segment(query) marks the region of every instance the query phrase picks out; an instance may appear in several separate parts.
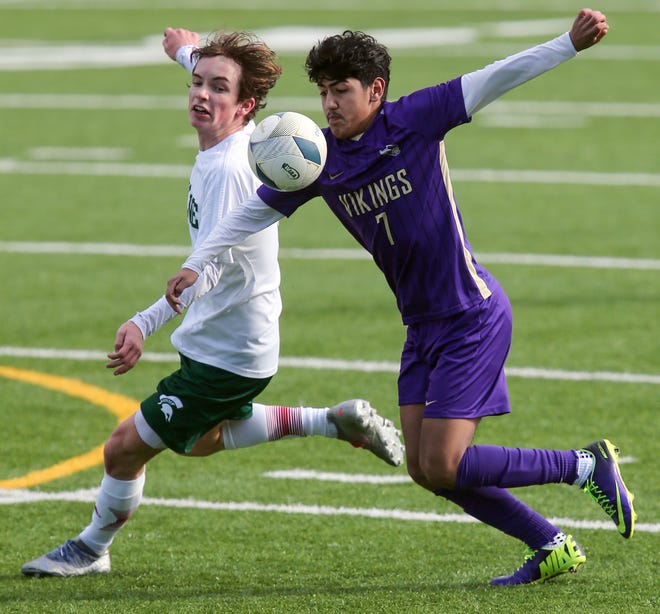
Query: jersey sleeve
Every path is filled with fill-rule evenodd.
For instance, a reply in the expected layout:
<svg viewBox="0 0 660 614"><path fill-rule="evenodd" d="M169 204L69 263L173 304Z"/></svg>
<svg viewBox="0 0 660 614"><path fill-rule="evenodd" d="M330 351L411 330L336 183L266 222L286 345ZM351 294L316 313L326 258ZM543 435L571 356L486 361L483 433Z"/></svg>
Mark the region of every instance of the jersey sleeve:
<svg viewBox="0 0 660 614"><path fill-rule="evenodd" d="M164 296L163 296L146 309L137 313L130 319L140 330L144 339L153 334L168 322L178 315L176 311L171 308ZM195 300L206 294L218 284L222 271L221 267L215 262L210 262L204 268L202 272L194 284L182 292L180 299L183 306L187 307Z"/></svg>
<svg viewBox="0 0 660 614"><path fill-rule="evenodd" d="M175 56L176 61L186 70L189 72L193 72L194 64L192 60L192 52L197 48L193 45L184 45L177 50Z"/></svg>
<svg viewBox="0 0 660 614"><path fill-rule="evenodd" d="M442 140L448 131L457 126L470 122L470 118L466 111L464 101L460 77L447 82L421 89L401 98L389 107L394 111L390 114L389 121L403 125L409 130L437 140Z"/></svg>
<svg viewBox="0 0 660 614"><path fill-rule="evenodd" d="M239 207L234 208L224 217L220 219L213 229L200 245L196 246L193 252L184 262L183 267L201 274L207 264L226 250L241 242L249 236L262 230L282 219L283 215L265 203L255 194L242 203Z"/></svg>
<svg viewBox="0 0 660 614"><path fill-rule="evenodd" d="M461 80L466 110L468 114L472 115L490 103L510 90L538 76L577 55L569 34L567 33L549 41L495 62L479 70L462 75Z"/></svg>
<svg viewBox="0 0 660 614"><path fill-rule="evenodd" d="M174 318L177 314L169 305L164 296L144 310L137 313L130 319L140 330L144 339L151 335L168 322Z"/></svg>
<svg viewBox="0 0 660 614"><path fill-rule="evenodd" d="M288 192L274 190L265 185L261 185L257 190L257 194L260 199L271 208L279 212L282 216L289 217L304 203L319 195L314 183L310 187Z"/></svg>

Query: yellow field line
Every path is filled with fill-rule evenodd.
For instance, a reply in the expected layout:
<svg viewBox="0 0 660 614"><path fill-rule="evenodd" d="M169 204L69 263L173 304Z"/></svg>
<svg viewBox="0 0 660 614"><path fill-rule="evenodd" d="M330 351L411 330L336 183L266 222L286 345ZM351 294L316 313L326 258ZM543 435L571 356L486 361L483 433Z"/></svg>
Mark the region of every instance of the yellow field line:
<svg viewBox="0 0 660 614"><path fill-rule="evenodd" d="M114 393L78 380L0 365L0 376L60 392L88 401L93 404L103 407L117 417L118 423L133 414L140 402L128 397ZM80 471L101 464L103 460L103 444L85 453L65 460L43 469L33 471L23 476L0 481L0 488L8 489L23 488L45 483Z"/></svg>

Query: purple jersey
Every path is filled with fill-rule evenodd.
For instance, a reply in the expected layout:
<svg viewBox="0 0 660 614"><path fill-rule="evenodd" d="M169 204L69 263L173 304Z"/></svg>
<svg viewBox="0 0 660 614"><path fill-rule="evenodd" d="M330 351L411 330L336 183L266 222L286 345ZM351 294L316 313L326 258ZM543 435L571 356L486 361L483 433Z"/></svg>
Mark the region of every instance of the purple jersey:
<svg viewBox="0 0 660 614"><path fill-rule="evenodd" d="M328 147L327 162L319 179L306 189L295 192L280 192L261 186L258 191L260 198L271 207L288 216L310 199L321 196L344 226L373 257L395 295L404 323L409 324L449 316L479 303L492 294L487 283L491 277L475 260L465 234L450 180L443 139L451 128L470 121L465 109L460 78L417 91L394 102L385 102L375 120L359 140L336 140L328 128L324 129Z"/></svg>

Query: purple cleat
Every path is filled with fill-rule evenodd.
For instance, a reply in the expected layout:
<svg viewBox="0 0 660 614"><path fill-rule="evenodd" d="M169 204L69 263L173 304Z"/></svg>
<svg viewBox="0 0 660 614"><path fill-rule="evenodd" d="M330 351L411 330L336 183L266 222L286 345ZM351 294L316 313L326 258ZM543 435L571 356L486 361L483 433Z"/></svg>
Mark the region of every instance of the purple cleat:
<svg viewBox="0 0 660 614"><path fill-rule="evenodd" d="M594 466L591 474L582 487L613 521L621 535L625 538L632 537L637 516L633 506L634 495L628 490L622 478L618 463L619 449L606 438L586 446L582 450L591 454L594 458Z"/></svg>
<svg viewBox="0 0 660 614"><path fill-rule="evenodd" d="M493 578L490 582L491 585L514 585L527 584L533 582L543 582L549 579L568 572L577 572L586 561L586 556L579 545L572 536L568 535L563 545L554 548L534 550L527 548L523 565L511 575Z"/></svg>

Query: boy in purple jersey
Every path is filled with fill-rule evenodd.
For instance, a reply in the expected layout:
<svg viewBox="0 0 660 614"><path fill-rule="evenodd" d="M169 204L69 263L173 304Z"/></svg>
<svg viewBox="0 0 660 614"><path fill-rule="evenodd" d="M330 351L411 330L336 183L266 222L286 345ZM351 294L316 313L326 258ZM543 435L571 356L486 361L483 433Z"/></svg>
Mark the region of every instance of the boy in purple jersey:
<svg viewBox="0 0 660 614"><path fill-rule="evenodd" d="M443 138L450 129L470 121L472 115L505 92L554 67L600 41L609 29L604 14L583 8L569 32L543 44L447 82L411 93L395 102L386 101L390 61L387 49L365 33L348 31L323 39L307 54L306 69L310 80L318 86L328 126L324 131L328 146L327 162L319 179L305 190L283 193L261 186L257 194L222 220L203 244L187 259L181 271L168 282L167 299L175 309L180 309L180 292L194 281L206 262L244 237L288 216L313 197L321 196L348 231L371 253L393 291L407 331L398 381L400 413L409 474L420 486L459 505L466 513L524 542L528 548L523 565L512 574L492 579L491 584L508 585L541 581L580 568L587 559L576 541L511 494L508 488L551 483L569 483L584 489L603 508L626 539L634 532L633 496L623 483L617 461L618 449L605 438L580 449L558 450L509 448L471 444L481 418L510 412L504 367L511 341L511 309L505 293L490 273L478 264L466 236L450 180Z"/></svg>

